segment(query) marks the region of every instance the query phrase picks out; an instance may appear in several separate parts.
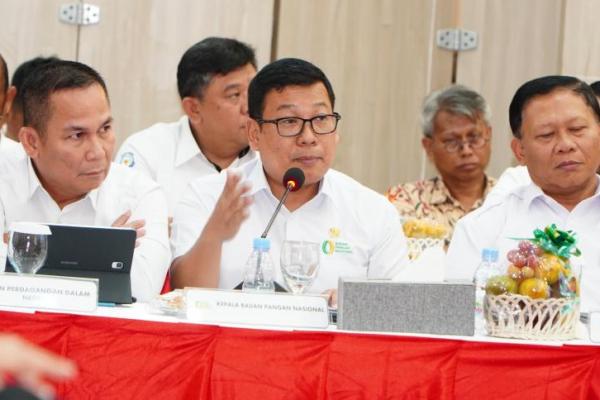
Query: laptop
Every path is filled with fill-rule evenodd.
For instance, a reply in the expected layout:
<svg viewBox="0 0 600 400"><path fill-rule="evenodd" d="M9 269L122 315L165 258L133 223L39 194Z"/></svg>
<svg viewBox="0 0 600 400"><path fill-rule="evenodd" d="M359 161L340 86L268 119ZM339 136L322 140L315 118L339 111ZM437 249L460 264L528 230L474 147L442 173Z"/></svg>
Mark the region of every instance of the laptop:
<svg viewBox="0 0 600 400"><path fill-rule="evenodd" d="M43 267L39 270L37 274L72 277L95 278L99 279L99 302L126 304L132 303L131 284L130 274L136 238L136 230L129 228L100 227L48 224L52 234L48 238L48 254ZM7 258L6 265L6 272L16 272Z"/></svg>

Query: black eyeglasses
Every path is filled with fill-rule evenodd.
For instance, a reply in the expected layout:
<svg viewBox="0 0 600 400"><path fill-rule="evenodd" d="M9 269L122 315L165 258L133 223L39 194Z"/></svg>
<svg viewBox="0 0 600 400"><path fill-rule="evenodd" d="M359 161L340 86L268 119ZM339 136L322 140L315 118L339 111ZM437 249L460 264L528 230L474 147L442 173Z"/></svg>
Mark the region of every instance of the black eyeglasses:
<svg viewBox="0 0 600 400"><path fill-rule="evenodd" d="M329 134L335 132L338 122L341 118L340 114L335 112L331 114L319 115L312 118L306 119L298 117L285 117L271 120L257 119L258 124L271 123L276 125L278 134L283 137L292 137L300 135L304 128L305 123L309 122L312 129L315 134L322 135Z"/></svg>

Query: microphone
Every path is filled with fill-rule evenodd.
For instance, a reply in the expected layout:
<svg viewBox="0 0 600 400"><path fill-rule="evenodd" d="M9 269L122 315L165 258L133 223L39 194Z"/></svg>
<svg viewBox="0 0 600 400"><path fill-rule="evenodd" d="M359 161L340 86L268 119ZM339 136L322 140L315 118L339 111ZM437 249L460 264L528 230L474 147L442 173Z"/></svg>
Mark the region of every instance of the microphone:
<svg viewBox="0 0 600 400"><path fill-rule="evenodd" d="M266 238L269 231L275 219L286 199L289 193L299 190L302 186L304 182L305 178L303 171L299 168L294 167L287 170L284 175L283 180L283 184L286 188L284 193L279 202L265 230L261 236L261 238Z"/></svg>

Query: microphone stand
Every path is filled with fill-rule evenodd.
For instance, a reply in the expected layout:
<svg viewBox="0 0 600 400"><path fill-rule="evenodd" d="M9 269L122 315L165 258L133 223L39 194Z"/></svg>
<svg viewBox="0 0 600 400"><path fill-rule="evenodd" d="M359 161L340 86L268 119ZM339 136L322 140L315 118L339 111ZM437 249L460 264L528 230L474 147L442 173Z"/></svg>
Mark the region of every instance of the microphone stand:
<svg viewBox="0 0 600 400"><path fill-rule="evenodd" d="M286 184L286 189L269 222L264 232L262 233L261 238L266 238L269 231L274 221L280 210L291 190L294 186L294 182L290 182ZM255 281L260 273L262 275L262 271L260 267L261 263L261 259L262 253L259 251L257 260L255 276ZM261 275L261 281L262 277Z"/></svg>
<svg viewBox="0 0 600 400"><path fill-rule="evenodd" d="M266 238L269 231L274 221L286 199L294 185L293 182L289 182L286 186L286 189L283 195L272 216L264 232L262 233L261 238Z"/></svg>

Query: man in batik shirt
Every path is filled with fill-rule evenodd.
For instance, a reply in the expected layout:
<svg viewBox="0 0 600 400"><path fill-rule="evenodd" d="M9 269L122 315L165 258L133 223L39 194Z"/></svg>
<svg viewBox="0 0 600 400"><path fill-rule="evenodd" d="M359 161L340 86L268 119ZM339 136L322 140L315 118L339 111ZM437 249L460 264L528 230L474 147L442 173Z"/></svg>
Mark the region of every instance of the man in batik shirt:
<svg viewBox="0 0 600 400"><path fill-rule="evenodd" d="M423 145L429 159L435 166L440 175L431 179L401 184L388 189L387 197L395 205L403 219L427 219L444 226L447 232L446 241L448 244L456 221L469 212L479 207L496 181L485 174L491 151L490 109L481 95L461 85L454 85L445 89L431 93L424 101L422 113Z"/></svg>

